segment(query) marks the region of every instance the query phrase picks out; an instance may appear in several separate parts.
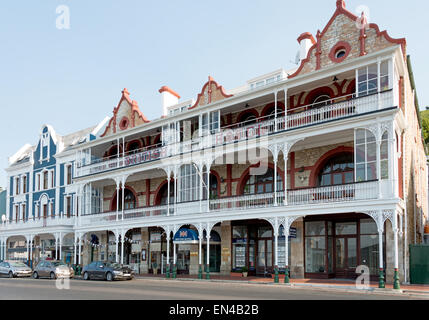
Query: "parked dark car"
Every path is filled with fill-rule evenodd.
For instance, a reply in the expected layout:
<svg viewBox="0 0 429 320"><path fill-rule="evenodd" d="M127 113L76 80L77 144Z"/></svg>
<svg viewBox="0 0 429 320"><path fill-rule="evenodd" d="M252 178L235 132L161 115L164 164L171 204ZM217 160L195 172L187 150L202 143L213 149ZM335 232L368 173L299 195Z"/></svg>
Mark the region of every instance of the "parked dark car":
<svg viewBox="0 0 429 320"><path fill-rule="evenodd" d="M134 277L134 271L130 268L126 266L123 266L117 263L103 262L99 261L97 262L93 262L83 268L82 273L84 280L97 280L95 279L111 281L116 280L132 280Z"/></svg>
<svg viewBox="0 0 429 320"><path fill-rule="evenodd" d="M56 279L59 278L74 278L74 270L61 261L50 261L46 260L40 262L34 270L33 273L33 279L44 278Z"/></svg>

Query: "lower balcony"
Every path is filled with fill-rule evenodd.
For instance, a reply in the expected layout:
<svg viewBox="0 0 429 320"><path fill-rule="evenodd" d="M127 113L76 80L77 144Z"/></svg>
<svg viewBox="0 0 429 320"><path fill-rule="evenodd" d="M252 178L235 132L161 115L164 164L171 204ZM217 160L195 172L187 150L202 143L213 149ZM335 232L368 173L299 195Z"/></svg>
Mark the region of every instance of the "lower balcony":
<svg viewBox="0 0 429 320"><path fill-rule="evenodd" d="M24 230L40 228L68 227L73 227L75 224L75 217L59 216L53 216L55 217L39 218L33 218L22 220L18 220L6 221L0 224L0 231L5 232L11 230Z"/></svg>

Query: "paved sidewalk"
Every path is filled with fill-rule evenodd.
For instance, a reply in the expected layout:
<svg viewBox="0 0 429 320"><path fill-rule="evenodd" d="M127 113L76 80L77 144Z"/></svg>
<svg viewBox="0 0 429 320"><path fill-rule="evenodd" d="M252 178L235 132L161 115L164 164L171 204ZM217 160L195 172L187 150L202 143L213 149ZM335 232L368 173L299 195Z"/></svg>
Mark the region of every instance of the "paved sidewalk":
<svg viewBox="0 0 429 320"><path fill-rule="evenodd" d="M309 279L290 279L290 286L295 287L309 287L325 289L361 291L365 290L370 291L376 291L403 294L416 294L429 295L429 285L401 285L401 290L393 290L393 284L386 284L386 289L378 289L378 282L371 282L369 288L370 289L360 289L356 288L355 281L351 280L347 280L325 279L321 280ZM217 282L236 282L256 284L274 284L274 278L249 277L245 278L240 276L223 276L211 274L210 277L210 281ZM182 281L208 281L204 278L203 280L199 280L197 276L183 275L177 275L177 280ZM165 275L153 275L137 275L136 279L149 279L168 280ZM280 275L280 284L284 284L284 276Z"/></svg>

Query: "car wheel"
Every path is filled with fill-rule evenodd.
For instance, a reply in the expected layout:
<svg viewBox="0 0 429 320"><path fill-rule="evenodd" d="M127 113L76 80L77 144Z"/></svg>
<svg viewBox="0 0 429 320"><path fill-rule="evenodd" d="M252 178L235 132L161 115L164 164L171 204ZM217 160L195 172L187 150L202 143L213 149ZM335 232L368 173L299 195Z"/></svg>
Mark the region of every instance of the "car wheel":
<svg viewBox="0 0 429 320"><path fill-rule="evenodd" d="M33 274L33 278L36 279L40 278L39 277L37 272L34 272Z"/></svg>
<svg viewBox="0 0 429 320"><path fill-rule="evenodd" d="M87 281L88 280L90 280L90 276L89 276L88 272L85 272L83 275L83 279Z"/></svg>
<svg viewBox="0 0 429 320"><path fill-rule="evenodd" d="M52 280L56 279L56 276L54 272L51 272L50 275L50 279Z"/></svg>
<svg viewBox="0 0 429 320"><path fill-rule="evenodd" d="M11 270L8 275L10 279L11 278L14 278L13 272Z"/></svg>
<svg viewBox="0 0 429 320"><path fill-rule="evenodd" d="M106 280L109 281L113 281L113 276L111 272L108 272L106 275Z"/></svg>

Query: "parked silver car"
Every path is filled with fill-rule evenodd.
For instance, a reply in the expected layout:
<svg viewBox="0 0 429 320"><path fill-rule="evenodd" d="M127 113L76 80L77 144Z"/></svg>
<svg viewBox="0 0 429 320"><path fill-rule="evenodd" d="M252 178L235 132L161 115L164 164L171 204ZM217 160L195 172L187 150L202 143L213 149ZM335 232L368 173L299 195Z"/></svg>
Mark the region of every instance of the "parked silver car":
<svg viewBox="0 0 429 320"><path fill-rule="evenodd" d="M50 261L46 260L40 262L34 270L33 273L33 279L44 278L56 279L59 278L74 278L74 270L61 261Z"/></svg>
<svg viewBox="0 0 429 320"><path fill-rule="evenodd" d="M31 277L32 271L27 265L22 262L16 261L5 261L1 263L0 264L0 275L3 276L8 276L9 278L22 277Z"/></svg>

